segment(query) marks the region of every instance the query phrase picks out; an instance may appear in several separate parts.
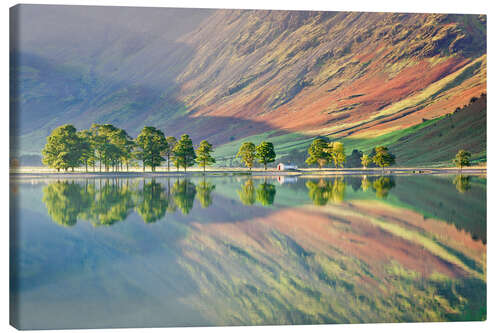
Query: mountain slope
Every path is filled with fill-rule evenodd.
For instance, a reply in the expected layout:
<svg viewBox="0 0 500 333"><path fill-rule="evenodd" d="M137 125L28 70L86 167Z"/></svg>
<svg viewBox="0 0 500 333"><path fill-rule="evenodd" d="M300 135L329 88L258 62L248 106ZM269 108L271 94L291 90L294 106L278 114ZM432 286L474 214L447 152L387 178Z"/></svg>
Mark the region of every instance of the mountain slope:
<svg viewBox="0 0 500 333"><path fill-rule="evenodd" d="M203 138L213 142L219 157L233 156L236 143L246 139L269 137L275 142L280 156L292 148L291 137L301 147L317 134L335 138L365 140L420 124L423 118L432 119L451 112L486 90L486 17L481 15L455 15L237 10L145 9L108 8L103 13L98 6L85 11L81 7L49 6L37 16L41 6L20 6L15 13L22 27L33 17L30 27L22 30L11 49L14 93L12 107L17 116L13 126L20 135L17 148L22 153L37 153L43 145L45 136L56 126L68 121L83 128L94 122L110 122L125 128L134 136L144 124L158 126L170 135L190 134L196 143ZM82 25L92 21L90 33L82 32ZM66 17L61 24L48 19L60 15Z"/></svg>

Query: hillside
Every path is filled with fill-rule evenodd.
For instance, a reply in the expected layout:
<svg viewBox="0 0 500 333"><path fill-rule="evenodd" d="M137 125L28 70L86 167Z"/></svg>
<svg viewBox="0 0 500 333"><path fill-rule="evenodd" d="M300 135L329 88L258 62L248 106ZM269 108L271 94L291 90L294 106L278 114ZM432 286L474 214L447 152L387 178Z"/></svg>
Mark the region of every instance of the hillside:
<svg viewBox="0 0 500 333"><path fill-rule="evenodd" d="M69 122L83 128L94 122L109 122L124 128L134 136L145 125L156 125L169 135L190 134L196 143L204 137L214 143L218 158L232 157L241 141L268 138L275 144L281 158L292 151L302 151L314 136L323 135L351 142L366 142L422 124L422 119L436 119L469 102L470 98L486 91L486 17L482 15L451 15L332 12L118 8L20 5L13 8L11 14L14 26L21 26L11 45L11 55L13 128L20 136L12 138L20 154L39 153L47 134L56 126ZM403 158L412 163L429 162L424 158L420 161L409 155ZM418 144L417 138L406 141L411 145Z"/></svg>

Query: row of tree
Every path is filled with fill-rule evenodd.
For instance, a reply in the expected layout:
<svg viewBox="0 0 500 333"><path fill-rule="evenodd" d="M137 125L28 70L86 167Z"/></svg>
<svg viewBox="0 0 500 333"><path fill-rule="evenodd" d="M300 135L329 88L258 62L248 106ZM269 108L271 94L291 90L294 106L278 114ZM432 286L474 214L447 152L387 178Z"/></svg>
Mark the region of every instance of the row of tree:
<svg viewBox="0 0 500 333"><path fill-rule="evenodd" d="M126 131L109 124L93 124L90 129L79 131L72 125L67 124L56 128L47 138L47 142L42 152L44 164L59 171L82 166L88 171L89 166L95 170L97 164L101 173L103 166L106 171L128 170L130 166L137 166L139 161L143 164L143 172L148 165L153 172L166 160L169 172L171 162L178 168L186 169L196 163L205 171L205 167L215 163L212 144L204 139L195 151L191 138L186 134L182 135L179 140L172 136L166 137L162 131L154 127L148 126L144 127L137 137L133 140ZM308 149L308 156L306 160L307 165L317 164L320 169L332 162L336 168L343 168L347 158L345 153L344 144L339 141L330 142L321 137L314 140ZM263 164L266 171L268 164L275 162L276 154L272 143L265 141L256 146L253 142L244 142L240 147L236 156L251 170L257 162ZM371 154L363 154L356 150L349 158L357 158L361 165L365 168L373 164L383 168L391 166L395 163L395 157L385 146L379 146L374 148ZM452 163L461 168L470 164L471 153L460 149Z"/></svg>
<svg viewBox="0 0 500 333"><path fill-rule="evenodd" d="M73 125L68 124L56 128L47 138L47 142L42 152L43 157L42 162L46 165L59 171L73 169L84 165L86 172L91 166L95 172L97 165L101 173L104 166L105 171L117 171L126 168L127 172L130 166L137 166L140 160L144 172L147 165L153 171L166 160L169 171L171 162L178 168L192 167L195 163L204 168L216 162L212 156L213 146L206 140L201 141L195 152L191 138L186 134L182 135L179 140L172 136L165 137L162 131L154 127L145 126L135 139L129 136L126 131L109 124L93 124L90 129L78 131Z"/></svg>
<svg viewBox="0 0 500 333"><path fill-rule="evenodd" d="M346 161L346 156L343 143L338 141L330 142L323 138L318 138L313 141L308 150L309 157L307 158L306 163L310 165L313 164L317 164L320 169L332 161L336 168L343 168ZM361 165L365 168L373 163L383 168L393 165L395 162L395 156L389 152L388 148L383 146L375 147L373 157L368 154L364 154L360 157Z"/></svg>

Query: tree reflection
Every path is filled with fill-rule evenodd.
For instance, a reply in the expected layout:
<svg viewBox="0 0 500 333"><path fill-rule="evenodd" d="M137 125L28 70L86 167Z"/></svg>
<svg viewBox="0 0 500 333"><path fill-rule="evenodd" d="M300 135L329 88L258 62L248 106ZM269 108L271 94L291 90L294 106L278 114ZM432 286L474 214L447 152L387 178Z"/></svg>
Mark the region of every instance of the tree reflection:
<svg viewBox="0 0 500 333"><path fill-rule="evenodd" d="M209 207L212 203L212 193L215 189L216 186L209 182L207 182L204 178L196 187L196 192L198 201L199 201L202 208L205 208Z"/></svg>
<svg viewBox="0 0 500 333"><path fill-rule="evenodd" d="M128 183L124 184L120 183L117 179L110 180L108 179L103 182L101 179L97 184L86 184L83 190L90 198L91 204L87 209L82 211L80 215L81 219L89 221L95 226L104 225L110 225L123 220L130 214L134 206L132 196L132 192L129 188Z"/></svg>
<svg viewBox="0 0 500 333"><path fill-rule="evenodd" d="M91 222L94 227L112 225L127 218L134 209L145 223L153 223L163 218L167 212L172 213L178 209L184 214L188 214L193 207L194 198L196 194L202 208L208 208L212 203L212 195L216 186L205 180L201 181L196 187L189 179L178 180L170 187L170 181L165 185L155 180L147 181L140 183L117 179L101 179L83 184L79 184L74 182L60 181L49 184L43 188L43 201L52 220L59 224L66 226L72 226L76 224L78 219Z"/></svg>
<svg viewBox="0 0 500 333"><path fill-rule="evenodd" d="M167 197L167 195L162 184L158 183L154 179L148 183L144 183L142 188L135 193L136 201L135 208L138 213L146 223L153 223L164 217L169 203Z"/></svg>
<svg viewBox="0 0 500 333"><path fill-rule="evenodd" d="M319 206L326 205L330 198L331 192L331 182L321 179L317 182L311 181L307 181L306 186L309 190L309 196L313 203L314 204Z"/></svg>
<svg viewBox="0 0 500 333"><path fill-rule="evenodd" d="M470 190L471 188L470 180L470 176L458 175L454 178L453 183L454 184L455 184L457 191L461 193L464 193Z"/></svg>
<svg viewBox="0 0 500 333"><path fill-rule="evenodd" d="M193 207L194 200L196 195L196 187L191 181L187 179L183 179L182 181L178 180L176 181L171 190L171 194L176 205L185 216L190 212Z"/></svg>
<svg viewBox="0 0 500 333"><path fill-rule="evenodd" d="M333 182L322 179L316 182L312 181L307 181L306 186L309 190L309 196L313 204L320 206L325 205L330 201L334 203L340 203L344 201L344 199L346 188L346 184L344 181L343 177L337 177Z"/></svg>
<svg viewBox="0 0 500 333"><path fill-rule="evenodd" d="M371 182L366 175L364 175L362 180L361 187L363 191L363 192L367 192L368 190L372 188L372 184Z"/></svg>
<svg viewBox="0 0 500 333"><path fill-rule="evenodd" d="M373 182L372 185L373 188L376 193L377 198L385 198L387 197L390 190L395 187L395 182L393 178L392 177L388 177L382 176L384 177L380 177Z"/></svg>
<svg viewBox="0 0 500 333"><path fill-rule="evenodd" d="M57 223L64 226L74 226L77 222L78 216L89 208L91 204L91 198L81 186L75 183L61 182L58 181L43 188L43 196L42 200L46 205L49 216Z"/></svg>
<svg viewBox="0 0 500 333"><path fill-rule="evenodd" d="M335 203L340 203L344 201L345 192L346 188L346 185L343 177L339 177L335 179L335 180L331 190L331 200Z"/></svg>
<svg viewBox="0 0 500 333"><path fill-rule="evenodd" d="M260 184L259 185L256 191L256 195L257 195L256 199L264 206L268 206L273 205L276 193L276 189L275 185L269 184L265 182Z"/></svg>
<svg viewBox="0 0 500 333"><path fill-rule="evenodd" d="M245 205L249 206L254 204L256 200L256 193L254 185L252 179L248 179L245 184L242 185L240 190L237 192L239 196L241 202Z"/></svg>
<svg viewBox="0 0 500 333"><path fill-rule="evenodd" d="M320 206L325 205L329 202L334 203L339 203L344 202L347 184L344 180L344 177L336 177L333 181L329 180L321 179L317 181L307 181L306 186L309 190L309 196L314 205ZM365 175L358 182L354 182L356 189L353 185L353 191L360 187L365 192L371 190L375 192L377 198L386 198L390 190L395 187L395 181L393 177L385 177L387 176L380 177L372 181Z"/></svg>

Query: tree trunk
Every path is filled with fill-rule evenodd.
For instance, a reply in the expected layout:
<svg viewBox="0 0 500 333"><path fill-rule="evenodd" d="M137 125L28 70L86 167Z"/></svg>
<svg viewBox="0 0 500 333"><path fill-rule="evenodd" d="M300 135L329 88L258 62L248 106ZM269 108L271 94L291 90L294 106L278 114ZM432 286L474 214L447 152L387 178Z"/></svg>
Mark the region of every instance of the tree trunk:
<svg viewBox="0 0 500 333"><path fill-rule="evenodd" d="M167 170L169 173L170 169L170 160L169 162L170 155L167 154Z"/></svg>
<svg viewBox="0 0 500 333"><path fill-rule="evenodd" d="M86 173L88 173L88 163L86 163L85 166Z"/></svg>

